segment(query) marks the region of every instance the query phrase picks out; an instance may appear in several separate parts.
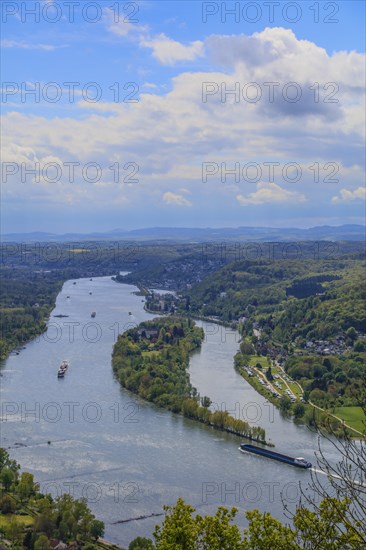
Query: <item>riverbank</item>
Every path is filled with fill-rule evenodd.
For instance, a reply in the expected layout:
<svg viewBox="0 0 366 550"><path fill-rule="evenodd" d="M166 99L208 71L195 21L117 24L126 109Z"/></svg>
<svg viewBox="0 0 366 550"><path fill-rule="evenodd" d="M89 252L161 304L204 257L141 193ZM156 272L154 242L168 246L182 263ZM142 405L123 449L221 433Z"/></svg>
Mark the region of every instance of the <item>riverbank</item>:
<svg viewBox="0 0 366 550"><path fill-rule="evenodd" d="M45 332L50 314L55 305L56 298L60 291L64 282L63 278L40 281L34 278L31 272L25 272L20 276L17 272L17 278L5 278L1 271L0 308L0 360L5 360L12 352L16 352L28 342Z"/></svg>
<svg viewBox="0 0 366 550"><path fill-rule="evenodd" d="M343 419L316 405L310 402L305 402L303 389L298 382L292 380L283 370L279 365L275 366L271 365L271 372L272 380L268 380L263 371L268 368L268 362L267 357L259 356L253 356L247 365L243 365L243 358L240 352L235 356L235 368L240 375L260 394L273 404L284 414L293 418L296 423L306 425L310 428L315 429L323 429L328 433L340 437L349 437L356 440L365 439L365 434L346 423ZM261 368L257 367L261 364Z"/></svg>

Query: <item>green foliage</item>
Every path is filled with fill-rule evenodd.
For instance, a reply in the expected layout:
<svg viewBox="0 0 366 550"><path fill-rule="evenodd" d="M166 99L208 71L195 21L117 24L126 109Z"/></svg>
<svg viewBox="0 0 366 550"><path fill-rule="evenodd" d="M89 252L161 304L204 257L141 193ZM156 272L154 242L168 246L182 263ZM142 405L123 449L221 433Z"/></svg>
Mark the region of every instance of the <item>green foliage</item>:
<svg viewBox="0 0 366 550"><path fill-rule="evenodd" d="M14 515L15 516L11 516L5 530L7 538L14 544L19 543L22 539L22 535L23 529L21 524L18 518Z"/></svg>
<svg viewBox="0 0 366 550"><path fill-rule="evenodd" d="M296 402L293 407L293 411L295 418L301 418L304 416L305 412L305 407L302 403Z"/></svg>
<svg viewBox="0 0 366 550"><path fill-rule="evenodd" d="M16 493L18 494L21 501L24 502L36 493L38 486L34 482L34 475L27 472L23 472L17 485L16 489Z"/></svg>
<svg viewBox="0 0 366 550"><path fill-rule="evenodd" d="M14 499L14 498L9 495L2 495L0 498L0 507L1 513L5 515L14 513L16 510L16 503Z"/></svg>
<svg viewBox="0 0 366 550"><path fill-rule="evenodd" d="M357 522L348 515L350 503L346 498L340 501L334 498L327 497L320 503L319 514L299 504L293 518L293 527L283 524L268 513L257 510L247 511L246 516L249 524L242 534L237 526L232 523L238 511L235 507L230 510L224 507L219 507L215 515L202 517L194 514L196 510L181 499L178 499L176 505L164 507L167 513L161 525L155 526L154 535L157 550L307 550L317 549L322 550L359 550L364 547L364 538Z"/></svg>
<svg viewBox="0 0 366 550"><path fill-rule="evenodd" d="M96 540L104 535L104 524L102 521L94 519L91 522L89 529L91 537L95 539Z"/></svg>
<svg viewBox="0 0 366 550"><path fill-rule="evenodd" d="M34 545L34 550L49 550L51 547L48 538L45 534L41 534L37 539Z"/></svg>
<svg viewBox="0 0 366 550"><path fill-rule="evenodd" d="M366 375L366 370L365 366L366 356L365 352L359 353L351 351L339 356L332 355L325 358L319 355L312 355L292 356L286 362L285 368L287 372L293 379L298 380L301 384L308 392L310 401L323 408L360 405L360 389L364 382Z"/></svg>
<svg viewBox="0 0 366 550"><path fill-rule="evenodd" d="M273 381L274 379L271 368L271 366L269 366L265 373L266 377L269 381Z"/></svg>
<svg viewBox="0 0 366 550"><path fill-rule="evenodd" d="M240 346L240 350L243 355L253 355L255 352L255 350L253 346L250 342L246 341L243 341Z"/></svg>
<svg viewBox="0 0 366 550"><path fill-rule="evenodd" d="M295 532L289 527L285 526L278 520L274 518L267 512L263 513L257 510L246 512L246 516L249 522L249 527L244 532L243 544L242 548L246 550L269 550L300 550L300 547L295 543L296 536Z"/></svg>
<svg viewBox="0 0 366 550"><path fill-rule="evenodd" d="M155 547L151 539L139 536L129 543L128 550L154 550Z"/></svg>
<svg viewBox="0 0 366 550"><path fill-rule="evenodd" d="M152 402L176 412L181 412L184 400L190 398L193 390L189 381L189 375L187 371L189 359L189 353L201 345L203 337L203 331L186 320L174 317L168 317L142 323L138 328L131 329L119 337L114 347L112 365L122 385L131 391Z"/></svg>
<svg viewBox="0 0 366 550"><path fill-rule="evenodd" d="M201 403L202 407L204 407L208 408L212 404L212 400L207 396L203 396L201 399Z"/></svg>
<svg viewBox="0 0 366 550"><path fill-rule="evenodd" d="M11 486L15 480L16 479L16 475L13 470L7 467L1 470L0 479L0 481L5 491L9 491Z"/></svg>
<svg viewBox="0 0 366 550"><path fill-rule="evenodd" d="M46 319L49 314L58 293L61 289L62 284L60 280L50 280L42 278L41 280L30 280L31 276L29 272L18 271L15 275L13 270L1 268L0 273L1 280L0 291L0 359L5 358L11 350L40 334L46 330Z"/></svg>
<svg viewBox="0 0 366 550"><path fill-rule="evenodd" d="M280 410L284 413L288 413L291 409L291 401L287 396L283 396L280 402Z"/></svg>
<svg viewBox="0 0 366 550"><path fill-rule="evenodd" d="M0 473L4 468L8 468L10 469L17 475L20 468L20 465L15 462L17 461L10 459L8 452L3 448L0 448Z"/></svg>
<svg viewBox="0 0 366 550"><path fill-rule="evenodd" d="M163 506L167 512L166 516L161 526L156 526L154 532L154 536L157 550L176 550L180 549L189 550L194 550L199 532L197 522L191 515L195 510L192 506L185 504L183 499L179 499L174 507L170 506Z"/></svg>

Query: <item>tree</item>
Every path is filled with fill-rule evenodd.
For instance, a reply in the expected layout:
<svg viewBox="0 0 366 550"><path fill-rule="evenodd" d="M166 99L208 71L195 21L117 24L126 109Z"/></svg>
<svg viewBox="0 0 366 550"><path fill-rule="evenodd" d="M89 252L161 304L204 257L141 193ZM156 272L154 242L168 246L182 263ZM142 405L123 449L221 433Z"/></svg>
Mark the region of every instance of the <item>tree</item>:
<svg viewBox="0 0 366 550"><path fill-rule="evenodd" d="M280 410L284 413L290 412L289 411L291 407L291 401L287 396L283 396L283 397L280 402Z"/></svg>
<svg viewBox="0 0 366 550"><path fill-rule="evenodd" d="M53 533L55 527L55 523L53 519L50 511L46 511L43 513L41 513L35 517L34 522L34 529L36 532L45 534L50 537Z"/></svg>
<svg viewBox="0 0 366 550"><path fill-rule="evenodd" d="M246 516L249 524L242 536L237 525L231 524L237 513L236 507L229 510L224 507L219 507L215 516L191 516L196 510L179 499L174 507L165 507L168 513L161 527L157 525L154 532L157 550L314 550L359 550L366 547L362 532L365 524L353 523L345 520L351 505L349 499L326 498L319 505L319 511L307 508L300 503L292 517L293 521L293 527L283 524L267 512L262 513L258 510L247 511ZM137 550L141 546L130 546L128 550Z"/></svg>
<svg viewBox="0 0 366 550"><path fill-rule="evenodd" d="M5 514L3 515L14 513L16 509L16 503L14 499L9 495L3 495L0 499L0 507L1 513Z"/></svg>
<svg viewBox="0 0 366 550"><path fill-rule="evenodd" d="M250 342L244 341L240 344L240 350L243 355L247 355L250 356L254 354L255 352L253 345Z"/></svg>
<svg viewBox="0 0 366 550"><path fill-rule="evenodd" d="M198 526L198 535L196 548L201 548L213 550L238 550L242 547L240 530L237 525L232 525L231 521L235 518L237 511L236 507L229 510L224 507L219 507L215 515L202 517L199 515L196 516L196 522Z"/></svg>
<svg viewBox="0 0 366 550"><path fill-rule="evenodd" d="M15 516L10 517L10 518L6 528L6 536L14 543L18 543L21 541L22 535L22 531L23 531L21 523L19 521L16 516Z"/></svg>
<svg viewBox="0 0 366 550"><path fill-rule="evenodd" d="M20 480L17 486L17 491L20 497L21 501L23 501L35 494L36 490L38 489L38 485L34 483L34 475L28 472L22 472Z"/></svg>
<svg viewBox="0 0 366 550"><path fill-rule="evenodd" d="M365 343L360 340L356 340L358 341L354 343L354 351L358 352L362 352L365 351Z"/></svg>
<svg viewBox="0 0 366 550"><path fill-rule="evenodd" d="M0 475L0 480L5 491L9 491L11 486L14 481L16 476L15 475L14 471L8 467L4 467Z"/></svg>
<svg viewBox="0 0 366 550"><path fill-rule="evenodd" d="M154 545L151 539L139 536L132 541L131 542L128 547L128 550L154 550Z"/></svg>
<svg viewBox="0 0 366 550"><path fill-rule="evenodd" d="M314 511L303 506L299 506L296 511L294 518L295 531L297 540L300 544L300 548L314 548L336 550L340 549L349 550L358 550L365 547L365 540L362 534L359 530L359 525L351 523L346 519L350 509L350 503L348 499L343 499L340 501L336 498L330 498L326 497L319 505L318 510Z"/></svg>
<svg viewBox="0 0 366 550"><path fill-rule="evenodd" d="M346 332L346 336L353 342L357 339L357 332L354 327L350 327Z"/></svg>
<svg viewBox="0 0 366 550"><path fill-rule="evenodd" d="M201 398L201 403L202 407L208 408L212 404L212 400L207 396L205 396Z"/></svg>
<svg viewBox="0 0 366 550"><path fill-rule="evenodd" d="M179 498L175 506L163 506L167 513L163 521L162 526L157 525L153 533L155 539L157 550L163 550L176 549L181 548L187 550L195 550L198 533L198 528L195 519L191 516L195 510L192 506L185 504L184 500Z"/></svg>
<svg viewBox="0 0 366 550"><path fill-rule="evenodd" d="M34 550L50 550L51 547L50 546L49 540L45 534L41 534L37 539L34 545Z"/></svg>
<svg viewBox="0 0 366 550"><path fill-rule="evenodd" d="M305 406L301 403L298 402L294 405L293 410L293 411L295 418L300 418L304 415L305 411Z"/></svg>
<svg viewBox="0 0 366 550"><path fill-rule="evenodd" d="M95 519L91 522L90 529L90 535L96 540L98 540L98 538L103 536L104 534L105 527L104 522L96 519Z"/></svg>
<svg viewBox="0 0 366 550"><path fill-rule="evenodd" d="M0 447L0 471L1 471L5 468L9 468L17 475L18 470L20 469L20 465L14 460L10 459L8 452L4 449Z"/></svg>
<svg viewBox="0 0 366 550"><path fill-rule="evenodd" d="M262 513L256 510L246 512L246 517L249 522L249 527L244 532L243 550L301 550L295 541L295 534L290 527L285 526L278 520L274 518L267 512Z"/></svg>
<svg viewBox="0 0 366 550"><path fill-rule="evenodd" d="M273 381L274 378L272 372L271 367L270 365L265 373L266 377L269 381Z"/></svg>

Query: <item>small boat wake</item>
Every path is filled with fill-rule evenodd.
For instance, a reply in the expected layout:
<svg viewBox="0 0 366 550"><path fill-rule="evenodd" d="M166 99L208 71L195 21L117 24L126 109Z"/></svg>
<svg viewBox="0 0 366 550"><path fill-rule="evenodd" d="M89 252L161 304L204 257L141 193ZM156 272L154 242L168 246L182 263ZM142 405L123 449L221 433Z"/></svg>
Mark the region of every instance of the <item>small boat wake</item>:
<svg viewBox="0 0 366 550"><path fill-rule="evenodd" d="M332 478L342 479L342 477L338 475L334 474L331 474L324 471L320 469L313 467L309 470L315 473L324 475L328 477L334 477Z"/></svg>
<svg viewBox="0 0 366 550"><path fill-rule="evenodd" d="M313 467L309 470L315 473L324 475L329 478L339 479L342 480L343 478L342 476L335 474L328 473L324 471L314 467ZM366 488L366 485L362 484L362 483L355 480L352 480L352 483L358 486Z"/></svg>

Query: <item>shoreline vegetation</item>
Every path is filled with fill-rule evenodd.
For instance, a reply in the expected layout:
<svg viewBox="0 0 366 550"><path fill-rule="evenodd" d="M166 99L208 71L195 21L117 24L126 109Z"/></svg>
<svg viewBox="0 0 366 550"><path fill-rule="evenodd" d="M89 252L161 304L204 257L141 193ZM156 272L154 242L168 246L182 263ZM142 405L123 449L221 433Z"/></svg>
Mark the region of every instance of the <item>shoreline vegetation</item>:
<svg viewBox="0 0 366 550"><path fill-rule="evenodd" d="M197 327L192 319L173 316L169 316L143 322L138 327L131 329L119 336L113 350L112 359L112 367L122 386L150 402L191 419L196 420L210 427L270 446L274 446L266 442L264 429L258 426L251 427L247 422L233 417L226 411L210 411L211 399L206 396L201 397L195 388L190 383L188 370L190 353L196 349L200 348L204 335L203 329Z"/></svg>
<svg viewBox="0 0 366 550"><path fill-rule="evenodd" d="M0 360L5 360L11 353L15 353L27 343L44 333L47 329L46 324L55 305L57 296L61 290L64 280L31 280L27 278L14 280L7 278L2 269L1 273L0 298Z"/></svg>

